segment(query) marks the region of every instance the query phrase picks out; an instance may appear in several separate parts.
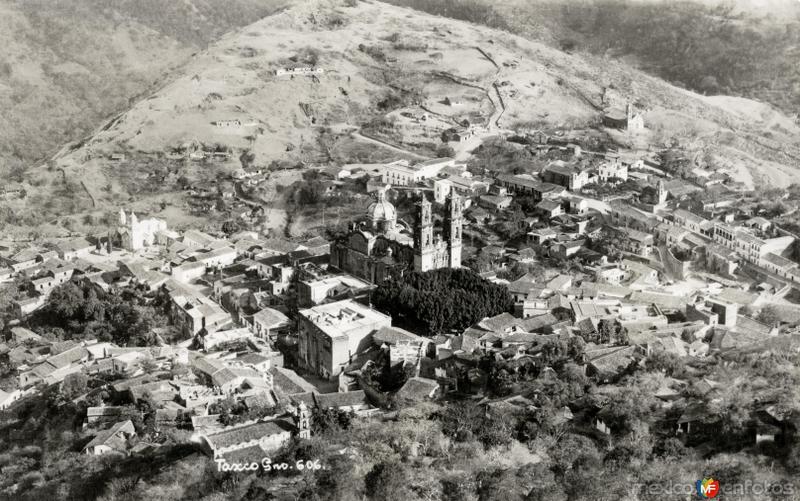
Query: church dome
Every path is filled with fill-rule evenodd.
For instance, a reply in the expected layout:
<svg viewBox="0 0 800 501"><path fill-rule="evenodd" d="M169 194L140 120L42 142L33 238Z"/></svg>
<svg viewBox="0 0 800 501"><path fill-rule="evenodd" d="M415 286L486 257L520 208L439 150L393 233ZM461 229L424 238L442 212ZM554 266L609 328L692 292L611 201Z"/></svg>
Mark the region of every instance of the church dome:
<svg viewBox="0 0 800 501"><path fill-rule="evenodd" d="M386 192L388 187L378 191L376 201L369 205L367 212L367 217L373 222L373 228L376 228L377 223L387 222L389 229L393 228L397 216L395 208L387 199Z"/></svg>
<svg viewBox="0 0 800 501"><path fill-rule="evenodd" d="M367 215L372 221L385 221L389 220L393 221L396 220L396 211L393 205L389 202L385 200L378 200L369 205Z"/></svg>

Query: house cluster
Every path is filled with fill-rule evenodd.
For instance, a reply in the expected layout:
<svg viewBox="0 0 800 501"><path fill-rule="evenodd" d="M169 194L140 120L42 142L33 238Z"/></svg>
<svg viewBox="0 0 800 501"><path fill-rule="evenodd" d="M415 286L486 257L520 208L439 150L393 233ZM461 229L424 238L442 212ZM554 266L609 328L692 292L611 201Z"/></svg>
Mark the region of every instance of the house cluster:
<svg viewBox="0 0 800 501"><path fill-rule="evenodd" d="M372 409L363 391L340 396L323 393L292 370L283 367L283 358L276 347L280 342L297 343L295 332L299 315L290 315L289 303L312 308L365 297L375 285L330 265L330 242L318 237L301 240L267 239L249 231L223 238L192 229L181 233L170 231L161 220L140 220L132 213L121 212L118 233L107 237L100 246L72 242L57 251L39 250L14 254L9 261L9 278L16 278L25 273L55 272L51 288L70 280L104 291L133 284L148 294L167 294L169 326L163 326L187 341L168 346L158 334L156 347L126 347L94 340L51 342L18 324L10 330L9 339L0 348L18 374L18 389L0 394L3 409L44 387L62 384L70 374L81 373L90 376L113 375L121 380L113 385L113 402L104 402L102 409L90 409L89 429L97 434L84 450L91 454L136 452L141 444L130 424L130 417L107 409L148 398L155 404L156 422L161 426L177 426L190 422L215 458L244 453L256 444L264 450L280 445L289 435L308 433L308 414L316 408L334 407L364 413ZM245 407L275 408L278 417L230 424L212 412L216 404L232 399ZM188 367L188 374L176 374L177 367ZM66 266L70 274L58 274ZM336 358L343 355L337 344ZM271 438L262 440L267 429ZM261 437L254 444L250 436Z"/></svg>
<svg viewBox="0 0 800 501"><path fill-rule="evenodd" d="M93 243L84 238L75 238L47 247L31 246L6 255L0 254L0 282L22 279L23 286L19 297L12 304L18 317L27 314L43 305L52 290L58 286L72 279L75 274L84 273L86 263L82 259L95 251L99 245L98 239Z"/></svg>

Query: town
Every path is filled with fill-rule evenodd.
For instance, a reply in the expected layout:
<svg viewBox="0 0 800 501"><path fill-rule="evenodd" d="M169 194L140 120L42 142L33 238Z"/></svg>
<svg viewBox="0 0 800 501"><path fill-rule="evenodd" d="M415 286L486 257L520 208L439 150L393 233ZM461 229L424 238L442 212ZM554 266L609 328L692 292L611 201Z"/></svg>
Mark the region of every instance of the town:
<svg viewBox="0 0 800 501"><path fill-rule="evenodd" d="M31 246L3 256L2 277L19 291L2 348L6 370L0 407L8 409L54 386L85 407L86 454L133 454L159 447L167 429L189 430L211 457L235 463L257 461L294 437L310 437L312 416L333 411L367 419L425 400L470 398L489 413L506 407L532 410L543 405L525 389L524 381L543 377L564 359L602 394L627 375L656 366L666 375L648 397L655 399L654 413L644 419L687 444L703 447L702 436L721 419L710 409L731 381L694 377L687 367L706 358L751 356L795 339L799 305L793 301L800 273L795 257L797 236L770 220L770 215L737 187L719 183L712 203L692 194L710 189L699 176L690 182L664 174L656 156L625 161L625 152L584 153L579 145L541 134L523 138L538 155L550 159L542 172L491 177L473 173L450 157L422 163L392 162L363 173L373 200L362 217L334 239L269 239L246 229L231 235L172 231L165 222L121 210L115 231L42 247ZM493 313L466 326L413 316L386 285L446 270L472 272L485 288L499 285L505 298L488 308ZM625 424L607 395L595 402L563 401L558 418L606 434L620 433ZM768 397L753 407L736 432L754 443L782 441L794 426ZM415 201L412 225L401 219L390 199L401 195ZM132 311L114 313L105 305L115 301L130 302ZM438 300L457 300L457 284ZM90 325L110 320L113 334Z"/></svg>

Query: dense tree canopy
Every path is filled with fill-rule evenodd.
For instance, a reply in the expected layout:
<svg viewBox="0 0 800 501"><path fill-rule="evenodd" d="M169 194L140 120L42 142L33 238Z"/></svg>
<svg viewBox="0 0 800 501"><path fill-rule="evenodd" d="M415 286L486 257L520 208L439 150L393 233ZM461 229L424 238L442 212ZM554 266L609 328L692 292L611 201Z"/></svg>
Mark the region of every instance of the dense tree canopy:
<svg viewBox="0 0 800 501"><path fill-rule="evenodd" d="M378 287L372 297L373 301L377 308L388 313L393 317L414 325L426 328L430 334L447 331L461 331L483 318L492 316L511 310L513 303L506 287L489 282L468 269L442 269L421 273L412 273L398 280L384 282Z"/></svg>
<svg viewBox="0 0 800 501"><path fill-rule="evenodd" d="M122 346L129 345L143 346L155 344L156 340L152 333L153 328L165 325L163 297L152 302L147 301L142 292L133 287L106 292L89 285L82 285L72 282L67 282L53 290L44 306L35 312L29 321L34 330L53 335L57 338L78 340L93 336L99 340L112 341Z"/></svg>

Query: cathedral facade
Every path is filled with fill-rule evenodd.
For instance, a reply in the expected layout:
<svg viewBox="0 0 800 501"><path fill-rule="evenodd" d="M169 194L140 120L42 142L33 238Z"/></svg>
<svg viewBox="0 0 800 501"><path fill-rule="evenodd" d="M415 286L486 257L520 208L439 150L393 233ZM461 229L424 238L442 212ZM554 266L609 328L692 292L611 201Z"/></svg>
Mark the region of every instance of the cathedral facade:
<svg viewBox="0 0 800 501"><path fill-rule="evenodd" d="M117 232L118 237L122 246L129 251L137 251L153 245L157 242L157 237L159 233L167 230L167 225L164 220L153 218L139 220L132 210L128 217L124 210L120 210L119 221L119 226Z"/></svg>
<svg viewBox="0 0 800 501"><path fill-rule="evenodd" d="M398 225L395 207L386 200L386 192L382 190L378 194L378 199L368 207L366 222L352 227L348 234L336 240L331 246L331 266L345 272L374 283L379 283L389 278L402 276L406 271L426 271L447 267L460 267L461 261L463 218L463 200L457 195L451 194L446 201L443 233L434 235L434 226L432 204L423 196L421 201L417 203L417 220L409 235L408 229Z"/></svg>

